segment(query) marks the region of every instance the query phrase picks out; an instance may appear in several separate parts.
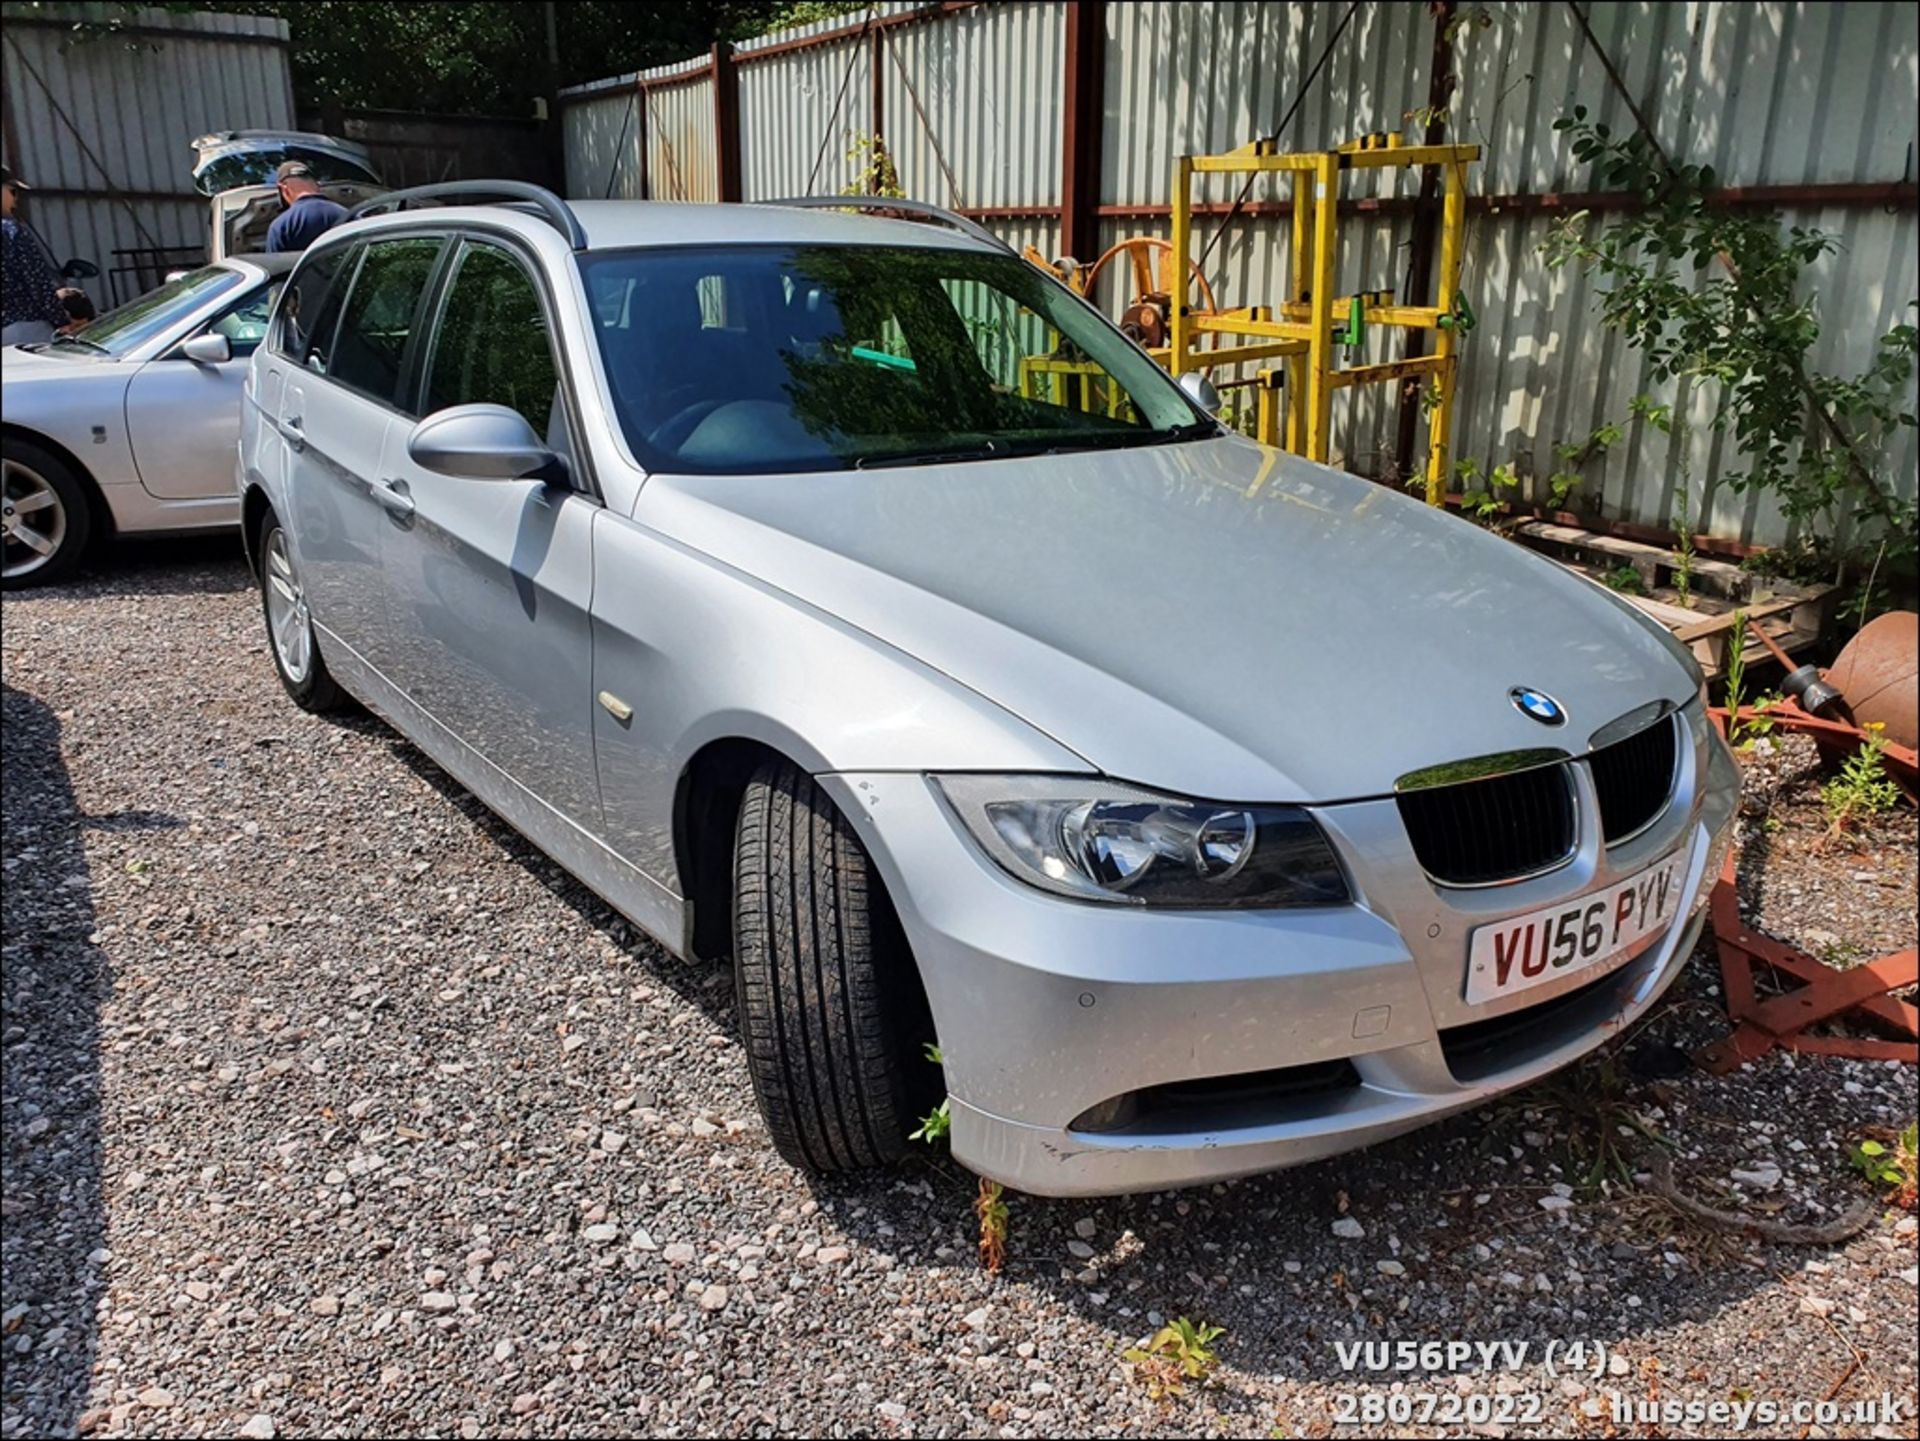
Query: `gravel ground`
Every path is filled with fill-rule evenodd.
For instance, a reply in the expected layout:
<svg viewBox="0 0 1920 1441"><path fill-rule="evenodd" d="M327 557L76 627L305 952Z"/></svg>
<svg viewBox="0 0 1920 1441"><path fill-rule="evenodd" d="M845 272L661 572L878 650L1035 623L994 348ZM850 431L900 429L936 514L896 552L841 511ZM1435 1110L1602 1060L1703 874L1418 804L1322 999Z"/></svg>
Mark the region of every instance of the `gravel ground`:
<svg viewBox="0 0 1920 1441"><path fill-rule="evenodd" d="M1758 908L1772 934L1842 969L1915 944L1915 910L1920 904L1920 815L1905 805L1884 816L1867 817L1838 837L1832 833L1820 788L1829 775L1811 738L1784 733L1757 740L1743 753L1747 780L1743 797L1740 890L1748 909Z"/></svg>
<svg viewBox="0 0 1920 1441"><path fill-rule="evenodd" d="M1840 1248L1782 1247L1688 1222L1605 1166L1629 1116L1673 1142L1679 1183L1705 1199L1790 1221L1830 1217L1862 1194L1845 1154L1866 1127L1902 1125L1916 1113L1911 1069L1777 1056L1726 1079L1682 1070L1677 1053L1721 1031L1705 956L1628 1048L1491 1109L1374 1151L1224 1188L1078 1204L1014 1197L1008 1271L989 1278L972 1258L971 1179L935 1162L869 1185L813 1183L776 1160L754 1113L724 973L676 963L642 940L379 723L308 719L285 702L270 671L254 592L224 545L130 552L76 585L4 601L4 1433L157 1436L751 1434L885 1435L1331 1434L1346 1398L1440 1391L1540 1407L1540 1433L1649 1434L1607 1416L1611 1396L1712 1401L1896 1397L1908 1408L1895 1426L1838 1425L1812 1434L1914 1434L1916 1274L1913 1218L1887 1211ZM1874 897L1862 946L1913 937L1911 829L1875 863L1749 886L1764 925L1777 895L1794 894L1789 927L1826 926L1843 944ZM1156 1404L1123 1365L1122 1350L1174 1314L1224 1326L1214 1384ZM1533 1343L1525 1363L1488 1374L1344 1372L1340 1342L1458 1339ZM1581 1339L1607 1348L1597 1377L1550 1373L1538 1347ZM1852 876L1904 865L1904 901ZM1382 1421L1340 1435L1405 1433ZM1669 1422L1667 1436L1723 1431Z"/></svg>

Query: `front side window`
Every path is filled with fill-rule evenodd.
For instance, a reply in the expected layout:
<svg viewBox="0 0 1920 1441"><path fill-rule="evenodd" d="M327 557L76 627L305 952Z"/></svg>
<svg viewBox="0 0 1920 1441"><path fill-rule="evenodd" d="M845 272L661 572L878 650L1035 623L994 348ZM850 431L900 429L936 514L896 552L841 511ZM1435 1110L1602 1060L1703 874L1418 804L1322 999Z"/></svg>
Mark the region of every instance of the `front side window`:
<svg viewBox="0 0 1920 1441"><path fill-rule="evenodd" d="M232 355L236 358L251 355L265 337L274 301L281 289L281 282L275 281L226 312L211 324L210 331L227 337Z"/></svg>
<svg viewBox="0 0 1920 1441"><path fill-rule="evenodd" d="M327 373L334 379L381 402L396 403L404 357L426 287L444 242L440 237L414 237L369 243L346 300Z"/></svg>
<svg viewBox="0 0 1920 1441"><path fill-rule="evenodd" d="M738 246L604 252L580 261L607 377L624 435L648 469L700 473L809 471L1157 444L1219 433L1155 365L1082 302L1018 257L933 247Z"/></svg>
<svg viewBox="0 0 1920 1441"><path fill-rule="evenodd" d="M70 337L61 337L83 348L124 356L148 341L160 336L208 301L245 283L242 273L221 266L210 266L194 270L128 303L102 314Z"/></svg>
<svg viewBox="0 0 1920 1441"><path fill-rule="evenodd" d="M464 246L443 304L428 363L424 412L429 413L454 405L483 402L504 405L521 413L540 435L551 434L557 377L545 316L532 277L509 253L493 245L470 243Z"/></svg>

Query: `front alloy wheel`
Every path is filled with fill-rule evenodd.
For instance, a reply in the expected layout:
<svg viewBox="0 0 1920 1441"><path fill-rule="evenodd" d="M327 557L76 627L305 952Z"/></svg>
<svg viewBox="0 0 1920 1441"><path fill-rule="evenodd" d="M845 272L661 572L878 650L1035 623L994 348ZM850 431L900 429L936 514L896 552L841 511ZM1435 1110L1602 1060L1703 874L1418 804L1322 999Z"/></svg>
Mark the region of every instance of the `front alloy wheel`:
<svg viewBox="0 0 1920 1441"><path fill-rule="evenodd" d="M84 493L67 468L57 458L30 445L9 438L0 468L0 580L8 589L53 581L72 567L86 546L90 517Z"/></svg>

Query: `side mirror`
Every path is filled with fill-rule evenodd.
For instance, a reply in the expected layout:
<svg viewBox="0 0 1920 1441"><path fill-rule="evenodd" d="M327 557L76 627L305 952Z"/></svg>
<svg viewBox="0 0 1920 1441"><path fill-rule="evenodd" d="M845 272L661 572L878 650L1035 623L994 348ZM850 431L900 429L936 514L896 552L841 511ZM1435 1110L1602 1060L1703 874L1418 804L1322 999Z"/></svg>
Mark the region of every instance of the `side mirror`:
<svg viewBox="0 0 1920 1441"><path fill-rule="evenodd" d="M88 260L77 258L69 258L60 269L62 278L72 280L97 278L101 272L96 264Z"/></svg>
<svg viewBox="0 0 1920 1441"><path fill-rule="evenodd" d="M1222 399L1217 389L1205 375L1197 371L1188 371L1179 377L1177 383L1181 391L1198 406L1210 415L1217 415L1222 405Z"/></svg>
<svg viewBox="0 0 1920 1441"><path fill-rule="evenodd" d="M488 402L453 406L430 415L414 427L407 440L408 455L414 463L426 469L461 478L477 480L510 480L559 474L562 463L522 415L509 407Z"/></svg>
<svg viewBox="0 0 1920 1441"><path fill-rule="evenodd" d="M207 332L193 337L182 344L181 353L184 358L201 365L217 365L227 363L232 357L231 346L227 336L216 332Z"/></svg>

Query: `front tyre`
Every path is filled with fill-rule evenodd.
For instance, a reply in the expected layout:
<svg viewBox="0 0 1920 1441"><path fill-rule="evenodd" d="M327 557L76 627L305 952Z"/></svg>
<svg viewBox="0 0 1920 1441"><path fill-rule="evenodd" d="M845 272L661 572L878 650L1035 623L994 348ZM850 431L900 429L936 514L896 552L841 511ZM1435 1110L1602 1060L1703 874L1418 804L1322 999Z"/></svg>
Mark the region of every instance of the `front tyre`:
<svg viewBox="0 0 1920 1441"><path fill-rule="evenodd" d="M932 1034L912 957L873 864L849 822L812 778L783 760L761 766L746 789L737 824L734 877L734 963L739 1022L758 1103L778 1152L793 1165L824 1174L880 1168L899 1159L908 1148L915 1099L937 1088L938 1068L920 1057L917 1041Z"/></svg>
<svg viewBox="0 0 1920 1441"><path fill-rule="evenodd" d="M272 656L283 687L297 706L311 713L323 713L343 708L346 698L329 673L321 654L290 544L276 516L269 512L262 521L258 548L262 597Z"/></svg>
<svg viewBox="0 0 1920 1441"><path fill-rule="evenodd" d="M9 590L54 582L70 572L86 549L91 529L91 511L83 485L71 468L54 455L26 441L8 435L0 445L0 586Z"/></svg>

